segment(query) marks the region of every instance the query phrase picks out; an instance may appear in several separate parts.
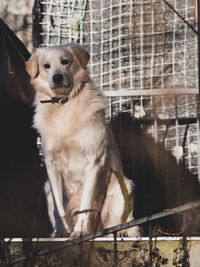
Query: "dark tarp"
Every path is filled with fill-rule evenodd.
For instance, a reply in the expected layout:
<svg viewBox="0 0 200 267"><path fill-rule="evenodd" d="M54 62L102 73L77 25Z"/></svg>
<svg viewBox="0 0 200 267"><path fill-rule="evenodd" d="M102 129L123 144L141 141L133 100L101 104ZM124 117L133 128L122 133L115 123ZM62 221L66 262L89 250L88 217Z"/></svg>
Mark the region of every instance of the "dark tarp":
<svg viewBox="0 0 200 267"><path fill-rule="evenodd" d="M32 126L33 109L31 105L34 95L34 91L30 84L30 79L25 69L25 62L31 56L24 45L6 25L1 19L0 21L0 237L47 236L50 230L45 203L45 197L43 191L43 186L46 174L45 170L40 167L40 160L36 143L37 136Z"/></svg>
<svg viewBox="0 0 200 267"><path fill-rule="evenodd" d="M24 45L8 27L0 18L0 79L0 102L4 101L13 100L19 99L26 103L31 103L33 99L34 95L34 90L30 84L30 80L29 76L25 70L25 61L27 61L30 56L30 54Z"/></svg>

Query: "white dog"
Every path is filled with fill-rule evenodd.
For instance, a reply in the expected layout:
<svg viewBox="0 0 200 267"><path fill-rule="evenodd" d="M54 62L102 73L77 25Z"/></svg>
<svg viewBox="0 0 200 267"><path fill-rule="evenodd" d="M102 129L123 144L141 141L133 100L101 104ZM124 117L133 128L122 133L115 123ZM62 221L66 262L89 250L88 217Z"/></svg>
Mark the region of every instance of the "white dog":
<svg viewBox="0 0 200 267"><path fill-rule="evenodd" d="M95 86L90 78L86 68L89 60L89 53L81 46L73 43L66 45L37 49L26 64L27 71L32 78L32 82L36 90L35 101L36 109L34 119L34 126L40 133L42 140L42 145L50 184L46 186L50 217L54 228L54 236L59 232L63 235L70 234L71 237L75 237L132 220L133 204L132 189L133 185L132 181L124 177L119 154L112 135L105 121L106 100L102 94ZM139 236L138 227L133 227L124 232L119 232L118 235Z"/></svg>

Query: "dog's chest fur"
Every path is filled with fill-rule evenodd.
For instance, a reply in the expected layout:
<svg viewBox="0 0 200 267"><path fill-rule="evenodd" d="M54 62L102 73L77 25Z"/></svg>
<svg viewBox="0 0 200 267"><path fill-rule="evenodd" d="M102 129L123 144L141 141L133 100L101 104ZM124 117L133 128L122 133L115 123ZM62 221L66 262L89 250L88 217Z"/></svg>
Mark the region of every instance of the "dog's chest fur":
<svg viewBox="0 0 200 267"><path fill-rule="evenodd" d="M93 153L99 145L100 141L102 149L105 146L108 139L107 135L108 135L104 120L105 98L95 89L88 91L86 87L77 97L75 97L65 104L62 105L58 104L42 104L38 102L36 105L36 111L34 119L34 125L39 132L42 138L42 145L45 156L45 160L51 161L64 178L66 186L69 192L73 193L79 191L84 181L83 180L87 171L87 167L93 159Z"/></svg>

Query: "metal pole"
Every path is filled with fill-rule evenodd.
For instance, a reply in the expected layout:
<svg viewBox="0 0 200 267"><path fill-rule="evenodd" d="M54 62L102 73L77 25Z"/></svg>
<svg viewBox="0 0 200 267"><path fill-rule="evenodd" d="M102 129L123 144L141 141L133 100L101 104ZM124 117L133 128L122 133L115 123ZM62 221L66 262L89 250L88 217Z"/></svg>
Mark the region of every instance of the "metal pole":
<svg viewBox="0 0 200 267"><path fill-rule="evenodd" d="M114 237L114 267L117 267L118 263L117 258L117 232L115 232L113 233Z"/></svg>
<svg viewBox="0 0 200 267"><path fill-rule="evenodd" d="M149 227L149 266L152 266L153 263L152 258L153 254L152 256L152 225L150 222Z"/></svg>

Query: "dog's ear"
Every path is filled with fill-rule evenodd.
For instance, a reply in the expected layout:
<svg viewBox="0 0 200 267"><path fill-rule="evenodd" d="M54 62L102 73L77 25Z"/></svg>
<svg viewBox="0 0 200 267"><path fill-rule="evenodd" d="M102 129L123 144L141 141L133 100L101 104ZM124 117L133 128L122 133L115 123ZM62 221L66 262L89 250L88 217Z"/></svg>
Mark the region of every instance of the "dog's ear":
<svg viewBox="0 0 200 267"><path fill-rule="evenodd" d="M78 44L74 43L71 43L66 46L70 47L77 60L83 69L86 69L88 62L90 58L90 56L87 50L82 46Z"/></svg>
<svg viewBox="0 0 200 267"><path fill-rule="evenodd" d="M26 70L28 73L32 78L36 78L39 74L39 53L38 48L31 56L29 60L26 63Z"/></svg>

